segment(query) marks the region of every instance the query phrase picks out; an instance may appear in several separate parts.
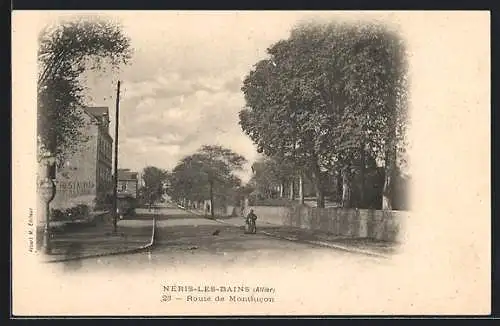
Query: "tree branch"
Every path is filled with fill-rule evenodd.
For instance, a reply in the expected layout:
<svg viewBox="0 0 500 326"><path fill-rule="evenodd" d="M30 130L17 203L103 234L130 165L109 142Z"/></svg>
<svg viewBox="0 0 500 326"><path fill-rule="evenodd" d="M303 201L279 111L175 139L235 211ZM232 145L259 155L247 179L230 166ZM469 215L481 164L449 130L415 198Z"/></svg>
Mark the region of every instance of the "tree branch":
<svg viewBox="0 0 500 326"><path fill-rule="evenodd" d="M44 82L48 77L49 71L53 69L55 65L59 66L62 61L63 57L67 52L67 50L66 49L62 49L54 58L54 60L50 62L50 64L46 66L44 70L38 80L38 90L42 86Z"/></svg>

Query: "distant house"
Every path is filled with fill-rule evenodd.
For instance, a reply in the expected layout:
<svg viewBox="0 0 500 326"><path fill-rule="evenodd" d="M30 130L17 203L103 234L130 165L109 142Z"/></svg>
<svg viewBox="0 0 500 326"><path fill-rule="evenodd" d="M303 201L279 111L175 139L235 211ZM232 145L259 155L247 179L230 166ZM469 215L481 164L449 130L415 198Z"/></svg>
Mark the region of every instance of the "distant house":
<svg viewBox="0 0 500 326"><path fill-rule="evenodd" d="M138 197L138 172L133 172L128 169L118 169L118 181L117 192L120 197L126 196L130 196L134 198Z"/></svg>

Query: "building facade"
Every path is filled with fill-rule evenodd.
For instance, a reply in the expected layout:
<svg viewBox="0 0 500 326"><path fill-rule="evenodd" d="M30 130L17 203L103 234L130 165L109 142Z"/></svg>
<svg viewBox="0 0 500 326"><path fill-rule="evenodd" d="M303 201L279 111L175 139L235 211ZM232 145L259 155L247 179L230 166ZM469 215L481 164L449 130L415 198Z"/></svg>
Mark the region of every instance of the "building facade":
<svg viewBox="0 0 500 326"><path fill-rule="evenodd" d="M109 113L107 107L85 107L80 109L80 112L84 121L81 131L85 139L76 152L68 156L63 164L57 168L56 177L56 195L50 206L56 209L65 209L76 205L83 204L93 208L112 190L112 139L109 133Z"/></svg>
<svg viewBox="0 0 500 326"><path fill-rule="evenodd" d="M138 172L133 172L128 169L118 169L118 180L117 193L121 196L130 196L134 198L138 197Z"/></svg>
<svg viewBox="0 0 500 326"><path fill-rule="evenodd" d="M102 199L112 191L113 187L112 176L113 178L112 169L112 162L113 140L109 133L109 113L107 107L94 107L86 109L99 121L100 128L97 131L98 134L97 139L96 171L96 188L97 198Z"/></svg>

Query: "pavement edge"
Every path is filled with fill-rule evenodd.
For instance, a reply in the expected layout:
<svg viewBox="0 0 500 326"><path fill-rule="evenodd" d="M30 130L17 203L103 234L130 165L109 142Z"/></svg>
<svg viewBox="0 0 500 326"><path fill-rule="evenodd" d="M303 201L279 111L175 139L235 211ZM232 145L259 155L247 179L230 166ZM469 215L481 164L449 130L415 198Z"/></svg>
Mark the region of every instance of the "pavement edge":
<svg viewBox="0 0 500 326"><path fill-rule="evenodd" d="M157 229L156 217L153 217L152 223L153 221L152 232L150 242L146 244L136 248L117 250L106 252L98 254L87 255L75 257L59 259L49 260L43 263L55 263L62 262L79 260L95 258L113 256L117 255L138 253L146 251L151 249L155 246L156 242L156 227Z"/></svg>
<svg viewBox="0 0 500 326"><path fill-rule="evenodd" d="M390 259L391 257L389 256L370 251L339 245L321 241L301 240L296 240L298 239L291 238L284 236L280 236L270 233L261 230L261 234L267 235L267 236L290 241L299 242L297 241L304 242L310 244L328 248L340 250L348 252L370 256L379 258Z"/></svg>

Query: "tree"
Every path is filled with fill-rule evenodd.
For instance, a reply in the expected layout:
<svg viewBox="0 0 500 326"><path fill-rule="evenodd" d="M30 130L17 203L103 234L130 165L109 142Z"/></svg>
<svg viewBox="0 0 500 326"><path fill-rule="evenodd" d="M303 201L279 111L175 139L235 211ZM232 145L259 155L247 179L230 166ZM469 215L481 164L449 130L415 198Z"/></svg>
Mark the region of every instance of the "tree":
<svg viewBox="0 0 500 326"><path fill-rule="evenodd" d="M385 176L382 209L392 209L393 181L397 173L396 160L398 153L403 154L406 148L407 104L408 88L406 55L404 42L397 34L380 25L366 25L358 28L355 33L355 41L351 47L350 59L354 62L349 69L349 79L345 89L347 95L350 113L354 116L358 130L358 138L351 148L354 152L353 159L358 161L357 168L361 170L363 189L364 187L364 172L368 155L383 159L385 167ZM359 145L359 153L357 156L355 147Z"/></svg>
<svg viewBox="0 0 500 326"><path fill-rule="evenodd" d="M378 156L391 153L394 141L394 122L398 113L394 105L405 90L400 81L405 79L402 42L396 35L380 25L357 25L332 23L324 25L318 24L301 25L294 29L288 39L277 42L268 49L269 59L259 61L245 79L242 89L245 96L246 108L240 112L240 126L258 146L258 150L268 155L289 159L299 168L310 174L315 183L318 207L324 207L325 180L327 173L333 171L343 179L343 207L350 207L350 186L356 169L364 170L366 152ZM391 164L389 158L386 165L389 170Z"/></svg>
<svg viewBox="0 0 500 326"><path fill-rule="evenodd" d="M153 166L149 166L144 168L142 173L142 177L144 181L144 186L142 190L142 195L147 201L151 205L161 199L163 194L163 185L166 180L167 176L167 171L161 169Z"/></svg>
<svg viewBox="0 0 500 326"><path fill-rule="evenodd" d="M202 166L190 156L186 156L179 162L168 176L170 185L169 189L167 190L169 195L171 196L173 200L178 201L188 200L197 202L208 198L208 187L206 177L202 170Z"/></svg>
<svg viewBox="0 0 500 326"><path fill-rule="evenodd" d="M197 152L182 159L177 166L173 169L170 179L172 197L177 199L184 198L190 200L202 200L209 197L211 204L211 214L214 218L214 199L217 198L221 201L227 201L241 184L241 180L232 173L242 169L246 161L244 157L224 147L212 145L203 145Z"/></svg>
<svg viewBox="0 0 500 326"><path fill-rule="evenodd" d="M280 197L283 197L283 191L284 185L293 181L294 173L294 167L290 162L284 161L277 158L264 157L253 164L252 167L253 172L252 181L258 191L269 199L272 195L273 189L280 186Z"/></svg>
<svg viewBox="0 0 500 326"><path fill-rule="evenodd" d="M37 85L38 95L38 129L39 155L46 151L55 155L59 163L63 161L65 156L75 152L81 143L85 141L80 129L84 122L78 111L79 107L85 106L85 96L84 73L88 71L105 71L109 68L115 70L122 64L128 63L132 53L129 39L122 33L121 26L109 20L93 17L80 17L75 19L61 22L54 26L46 26L39 35L39 42L38 59L39 69Z"/></svg>

